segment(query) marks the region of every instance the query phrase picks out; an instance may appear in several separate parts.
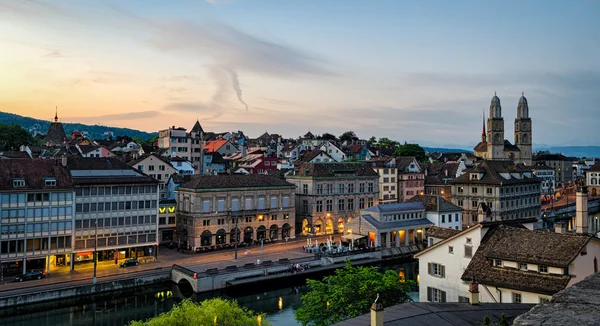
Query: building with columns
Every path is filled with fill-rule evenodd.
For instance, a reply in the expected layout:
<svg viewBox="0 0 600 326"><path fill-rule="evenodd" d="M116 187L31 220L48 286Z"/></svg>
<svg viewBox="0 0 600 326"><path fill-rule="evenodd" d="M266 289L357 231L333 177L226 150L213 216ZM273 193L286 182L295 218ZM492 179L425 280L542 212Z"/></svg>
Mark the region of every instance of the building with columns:
<svg viewBox="0 0 600 326"><path fill-rule="evenodd" d="M294 172L286 176L286 180L296 186L296 217L297 229L303 234L324 234L345 233L345 224L358 216L361 210L377 204L379 197L379 175L372 169L370 164L359 162L332 162L330 163L304 163Z"/></svg>
<svg viewBox="0 0 600 326"><path fill-rule="evenodd" d="M426 218L426 207L421 201L411 202L376 205L362 210L357 218L350 220L347 227L349 233L368 236L369 245L388 248L406 246L414 244L422 244L425 239L425 234L428 228L435 225Z"/></svg>
<svg viewBox="0 0 600 326"><path fill-rule="evenodd" d="M241 242L250 243L264 239L279 240L290 238L295 238L295 212L294 197L296 186L274 176L251 174L247 175L239 174L230 175L193 175L190 180L179 185L177 189L177 222L176 242L183 247L192 249L207 246L229 243L235 243L236 239Z"/></svg>
<svg viewBox="0 0 600 326"><path fill-rule="evenodd" d="M495 93L491 101L489 111L489 116L487 122L487 134L485 122L484 121L481 142L476 145L473 152L477 156L487 160L510 160L516 163L521 163L527 165L532 165L532 122L529 116L529 111L527 99L522 95L518 102L517 109L517 116L514 123L514 144L504 138L505 136L504 122L500 100Z"/></svg>

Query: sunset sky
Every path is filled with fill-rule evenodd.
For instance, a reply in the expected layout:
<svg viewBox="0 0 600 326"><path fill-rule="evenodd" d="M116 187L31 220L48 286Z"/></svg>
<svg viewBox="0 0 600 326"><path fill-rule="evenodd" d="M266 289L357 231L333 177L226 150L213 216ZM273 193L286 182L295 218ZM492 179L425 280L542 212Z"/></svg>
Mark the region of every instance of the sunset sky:
<svg viewBox="0 0 600 326"><path fill-rule="evenodd" d="M0 0L0 111L51 120L56 105L62 121L128 127L154 132L172 125L191 128L197 117L207 131L242 130L253 138L266 131L294 138L310 130L316 134L330 132L337 135L352 129L362 138L384 137L431 146L471 146L480 140L482 109L488 112L490 100L496 91L502 102L507 139L512 141L517 102L523 90L529 102L534 131L533 144L570 145L591 145L600 121L600 1L538 1L278 0L151 1L147 0L107 1L32 1Z"/></svg>

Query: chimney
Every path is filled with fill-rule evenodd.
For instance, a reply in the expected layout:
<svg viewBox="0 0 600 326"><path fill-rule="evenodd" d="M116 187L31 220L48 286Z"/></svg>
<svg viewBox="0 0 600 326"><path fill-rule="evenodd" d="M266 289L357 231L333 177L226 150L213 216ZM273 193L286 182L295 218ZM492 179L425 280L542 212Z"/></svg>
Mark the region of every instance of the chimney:
<svg viewBox="0 0 600 326"><path fill-rule="evenodd" d="M565 233L565 230L562 223L556 223L554 226L554 231L555 233L559 233L560 234Z"/></svg>
<svg viewBox="0 0 600 326"><path fill-rule="evenodd" d="M66 167L67 165L67 156L65 155L64 154L61 158L61 162L63 167Z"/></svg>
<svg viewBox="0 0 600 326"><path fill-rule="evenodd" d="M479 298L479 294L478 285L479 284L474 281L470 284L469 285L470 299L470 303L473 305L477 305L480 303Z"/></svg>
<svg viewBox="0 0 600 326"><path fill-rule="evenodd" d="M383 326L384 320L384 309L382 304L377 302L379 298L379 294L377 294L377 297L374 303L372 304L370 312L371 321L370 326Z"/></svg>
<svg viewBox="0 0 600 326"><path fill-rule="evenodd" d="M242 143L241 148L241 156L244 157L248 154L247 153L246 147L244 143Z"/></svg>
<svg viewBox="0 0 600 326"><path fill-rule="evenodd" d="M588 234L588 223L589 225L588 216L588 192L587 187L583 186L576 194L576 215L575 219L576 229L576 233L584 234Z"/></svg>

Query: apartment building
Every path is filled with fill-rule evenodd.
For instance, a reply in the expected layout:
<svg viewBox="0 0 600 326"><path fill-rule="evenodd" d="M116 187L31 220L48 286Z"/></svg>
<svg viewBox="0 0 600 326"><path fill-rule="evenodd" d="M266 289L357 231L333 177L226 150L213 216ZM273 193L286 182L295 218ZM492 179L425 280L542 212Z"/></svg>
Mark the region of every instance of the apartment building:
<svg viewBox="0 0 600 326"><path fill-rule="evenodd" d="M191 161L197 175L203 173L203 162L204 132L198 120L189 132L188 133L186 128L173 126L167 129L159 130L158 147L162 149L167 149L166 154L169 156L176 156L184 158Z"/></svg>

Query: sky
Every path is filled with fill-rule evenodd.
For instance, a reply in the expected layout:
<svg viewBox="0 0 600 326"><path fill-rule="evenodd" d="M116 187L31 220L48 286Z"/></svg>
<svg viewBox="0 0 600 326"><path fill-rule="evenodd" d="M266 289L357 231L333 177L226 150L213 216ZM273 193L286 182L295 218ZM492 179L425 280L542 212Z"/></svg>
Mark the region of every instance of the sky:
<svg viewBox="0 0 600 326"><path fill-rule="evenodd" d="M296 138L310 130L313 134L332 133L338 136L351 129L361 138L386 137L402 142L417 142L425 146L473 146L481 139L482 114L489 115L490 101L496 91L501 100L506 139L513 140L513 125L518 101L523 91L529 103L534 145L597 145L597 128L600 118L600 53L600 1L530 0L526 1L292 0L189 0L66 1L0 0L0 111L51 120L57 106L60 120L156 131L173 126L191 127L198 118L205 130L217 132L242 130L252 138L266 131Z"/></svg>

